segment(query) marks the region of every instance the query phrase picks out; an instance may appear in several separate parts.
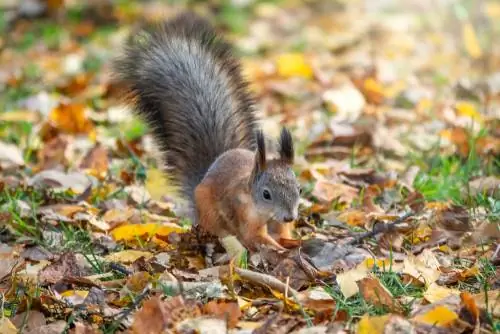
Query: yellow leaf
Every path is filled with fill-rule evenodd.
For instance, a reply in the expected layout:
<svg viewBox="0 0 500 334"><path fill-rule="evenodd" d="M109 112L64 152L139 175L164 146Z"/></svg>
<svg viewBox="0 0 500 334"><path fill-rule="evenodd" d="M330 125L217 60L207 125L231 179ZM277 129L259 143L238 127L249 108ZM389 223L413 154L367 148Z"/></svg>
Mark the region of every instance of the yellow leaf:
<svg viewBox="0 0 500 334"><path fill-rule="evenodd" d="M61 293L62 298L63 297L71 297L75 295L77 295L81 297L86 298L89 293L89 291L85 290L68 290Z"/></svg>
<svg viewBox="0 0 500 334"><path fill-rule="evenodd" d="M424 293L424 297L429 303L433 303L443 299L451 295L456 295L458 296L460 292L457 290L451 289L437 285L437 283L432 283Z"/></svg>
<svg viewBox="0 0 500 334"><path fill-rule="evenodd" d="M117 241L131 241L144 237L148 238L154 236L163 236L165 237L174 232L179 233L185 232L183 228L175 224L169 223L170 224L165 223L161 224L157 223L148 223L146 224L140 224L122 225L112 230L111 233L112 237Z"/></svg>
<svg viewBox="0 0 500 334"><path fill-rule="evenodd" d="M462 101L463 102L457 102L455 106L458 115L468 117L479 122L482 121L482 116L477 110L475 106L471 103Z"/></svg>
<svg viewBox="0 0 500 334"><path fill-rule="evenodd" d="M169 186L168 180L165 173L157 169L149 169L147 173L147 178L145 187L153 200L159 200L168 193L173 193L174 189L170 184Z"/></svg>
<svg viewBox="0 0 500 334"><path fill-rule="evenodd" d="M19 122L21 121L30 122L34 123L38 121L40 117L37 113L31 111L17 110L19 111L4 112L0 114L0 121L11 122Z"/></svg>
<svg viewBox="0 0 500 334"><path fill-rule="evenodd" d="M500 2L499 4L496 0L494 1L490 1L486 3L485 4L485 9L486 15L490 17L492 19L499 19L500 17Z"/></svg>
<svg viewBox="0 0 500 334"><path fill-rule="evenodd" d="M371 317L367 315L364 315L358 324L357 330L357 334L384 334L384 329L391 315L387 314L389 315L377 316Z"/></svg>
<svg viewBox="0 0 500 334"><path fill-rule="evenodd" d="M141 257L145 257L146 260L154 256L153 255L153 254L149 252L145 251L133 250L126 250L122 251L110 254L105 257L106 260L112 262L127 263L131 263L135 261Z"/></svg>
<svg viewBox="0 0 500 334"><path fill-rule="evenodd" d="M311 78L313 74L312 68L310 66L306 61L304 56L302 54L294 53L290 53L288 54L284 54L279 56L277 60L277 66L279 75L286 78L293 77L297 76L307 78Z"/></svg>
<svg viewBox="0 0 500 334"><path fill-rule="evenodd" d="M440 305L423 314L418 315L413 318L414 321L434 326L438 326L445 327L457 319L458 319L458 315L454 312L450 310L444 306Z"/></svg>
<svg viewBox="0 0 500 334"><path fill-rule="evenodd" d="M366 262L362 262L356 267L343 273L338 274L336 277L337 284L339 285L341 291L345 298L351 297L359 292L359 288L356 282L368 276L369 269L365 263Z"/></svg>
<svg viewBox="0 0 500 334"><path fill-rule="evenodd" d="M464 46L469 55L473 58L478 58L482 56L482 53L474 28L471 23L467 22L463 27L462 31L463 35Z"/></svg>

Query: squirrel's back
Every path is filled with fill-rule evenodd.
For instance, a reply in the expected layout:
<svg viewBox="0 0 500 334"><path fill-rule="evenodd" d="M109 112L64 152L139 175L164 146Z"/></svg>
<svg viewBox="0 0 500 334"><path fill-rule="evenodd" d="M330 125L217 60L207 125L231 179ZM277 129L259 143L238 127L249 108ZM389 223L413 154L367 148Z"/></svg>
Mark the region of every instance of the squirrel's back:
<svg viewBox="0 0 500 334"><path fill-rule="evenodd" d="M242 78L238 62L232 57L230 46L218 37L207 21L192 13L186 13L168 21L162 25L137 35L126 47L122 55L114 63L113 70L117 79L125 83L129 93L128 98L134 109L149 125L160 148L165 153L165 162L177 184L180 185L185 195L192 200L194 190L217 157L228 150L238 148L254 149L255 115L251 96L247 90L247 84Z"/></svg>

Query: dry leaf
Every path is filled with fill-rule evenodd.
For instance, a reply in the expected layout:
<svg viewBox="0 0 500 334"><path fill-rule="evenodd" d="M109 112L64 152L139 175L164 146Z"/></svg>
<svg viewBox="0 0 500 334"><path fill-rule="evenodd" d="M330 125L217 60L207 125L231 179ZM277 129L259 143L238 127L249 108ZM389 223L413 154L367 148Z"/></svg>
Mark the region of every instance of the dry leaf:
<svg viewBox="0 0 500 334"><path fill-rule="evenodd" d="M340 203L349 204L358 196L358 191L356 188L346 185L329 181L318 181L315 185L312 193L318 200L327 204L330 204L332 201L337 199Z"/></svg>
<svg viewBox="0 0 500 334"><path fill-rule="evenodd" d="M304 55L300 54L283 54L278 57L277 62L277 67L278 75L285 78L296 77L296 76L303 77L308 79L312 77L313 73L312 69L305 59Z"/></svg>
<svg viewBox="0 0 500 334"><path fill-rule="evenodd" d="M24 158L22 152L19 147L15 145L3 142L0 141L0 167L7 169L8 168L20 166L24 165Z"/></svg>
<svg viewBox="0 0 500 334"><path fill-rule="evenodd" d="M113 262L115 262L127 264L134 262L138 259L142 257L143 257L147 260L153 257L154 256L152 253L145 251L134 250L130 249L131 250L126 250L110 254L105 257L106 260Z"/></svg>
<svg viewBox="0 0 500 334"><path fill-rule="evenodd" d="M452 295L456 295L458 296L460 292L457 290L444 287L440 286L435 283L432 283L427 289L424 293L424 298L430 303L434 303L441 300L446 298Z"/></svg>
<svg viewBox="0 0 500 334"><path fill-rule="evenodd" d="M413 321L430 325L434 326L445 327L452 324L457 318L458 320L458 315L445 306L439 305L424 313L418 315L412 318Z"/></svg>
<svg viewBox="0 0 500 334"><path fill-rule="evenodd" d="M224 320L228 319L227 320L227 325L229 329L235 328L239 320L242 315L240 308L237 302L225 301L211 301L203 306L202 310L204 314L212 316L216 316Z"/></svg>
<svg viewBox="0 0 500 334"><path fill-rule="evenodd" d="M359 90L352 84L346 84L336 89L332 89L324 92L322 97L327 106L330 111L335 113L334 120L336 122L354 122L359 118L366 104L365 99Z"/></svg>
<svg viewBox="0 0 500 334"><path fill-rule="evenodd" d="M40 271L38 275L39 281L43 284L51 283L53 284L66 277L77 277L84 276L84 272L78 263L74 253L65 253L56 261L45 267Z"/></svg>
<svg viewBox="0 0 500 334"><path fill-rule="evenodd" d="M482 56L482 51L473 26L469 21L462 26L462 34L463 38L464 46L469 55L473 58L478 58Z"/></svg>
<svg viewBox="0 0 500 334"><path fill-rule="evenodd" d="M357 334L385 334L384 330L386 325L392 315L374 316L364 315L358 324L357 329Z"/></svg>
<svg viewBox="0 0 500 334"><path fill-rule="evenodd" d="M174 188L168 184L168 180L164 172L160 170L156 169L149 169L147 172L147 178L145 186L152 199L157 200L161 200L163 196L174 191Z"/></svg>
<svg viewBox="0 0 500 334"><path fill-rule="evenodd" d="M84 158L79 167L84 170L87 170L89 174L102 179L107 174L109 162L108 159L108 152L106 148L100 144L96 144L87 154Z"/></svg>
<svg viewBox="0 0 500 334"><path fill-rule="evenodd" d="M182 233L186 230L175 224L169 223L148 223L146 224L140 224L122 225L112 230L111 233L112 237L117 241L133 241L142 238L149 238L155 236L162 237L162 240L166 240L169 234L174 233Z"/></svg>
<svg viewBox="0 0 500 334"><path fill-rule="evenodd" d="M402 308L398 301L394 299L392 295L382 283L375 277L366 277L356 282L358 286L361 296L369 303L381 307L385 307L395 313L402 313Z"/></svg>
<svg viewBox="0 0 500 334"><path fill-rule="evenodd" d="M72 134L93 134L94 129L94 125L88 118L86 113L85 106L80 104L60 104L57 108L53 109L49 116L49 120L53 123L56 128L64 132Z"/></svg>
<svg viewBox="0 0 500 334"><path fill-rule="evenodd" d="M359 264L356 268L349 270L336 276L336 281L341 291L345 298L348 298L353 296L359 292L359 288L357 284L357 281L362 279L368 276L369 270L364 262Z"/></svg>

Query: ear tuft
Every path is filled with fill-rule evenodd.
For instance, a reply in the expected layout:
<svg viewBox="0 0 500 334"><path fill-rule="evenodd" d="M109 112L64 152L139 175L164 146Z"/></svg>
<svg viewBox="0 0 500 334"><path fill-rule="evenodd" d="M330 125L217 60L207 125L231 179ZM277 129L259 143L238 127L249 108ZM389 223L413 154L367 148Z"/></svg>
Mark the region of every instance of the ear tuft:
<svg viewBox="0 0 500 334"><path fill-rule="evenodd" d="M266 166L266 154L265 139L262 130L258 130L256 133L256 141L257 145L256 158L256 167L259 172L261 172L265 170Z"/></svg>
<svg viewBox="0 0 500 334"><path fill-rule="evenodd" d="M294 160L294 151L293 140L290 132L287 128L283 128L280 135L279 145L279 149L280 159L286 163L290 165L292 165Z"/></svg>

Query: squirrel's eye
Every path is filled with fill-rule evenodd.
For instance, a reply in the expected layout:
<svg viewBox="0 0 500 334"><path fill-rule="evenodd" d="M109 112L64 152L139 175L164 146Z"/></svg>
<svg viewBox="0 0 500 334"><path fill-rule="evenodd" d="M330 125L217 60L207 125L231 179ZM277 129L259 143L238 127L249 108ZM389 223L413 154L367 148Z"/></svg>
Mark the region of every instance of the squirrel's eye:
<svg viewBox="0 0 500 334"><path fill-rule="evenodd" d="M267 189L263 191L263 198L266 200L271 200L271 195L270 193Z"/></svg>
<svg viewBox="0 0 500 334"><path fill-rule="evenodd" d="M300 187L298 187L299 195L301 195L303 191L302 187L298 186Z"/></svg>

